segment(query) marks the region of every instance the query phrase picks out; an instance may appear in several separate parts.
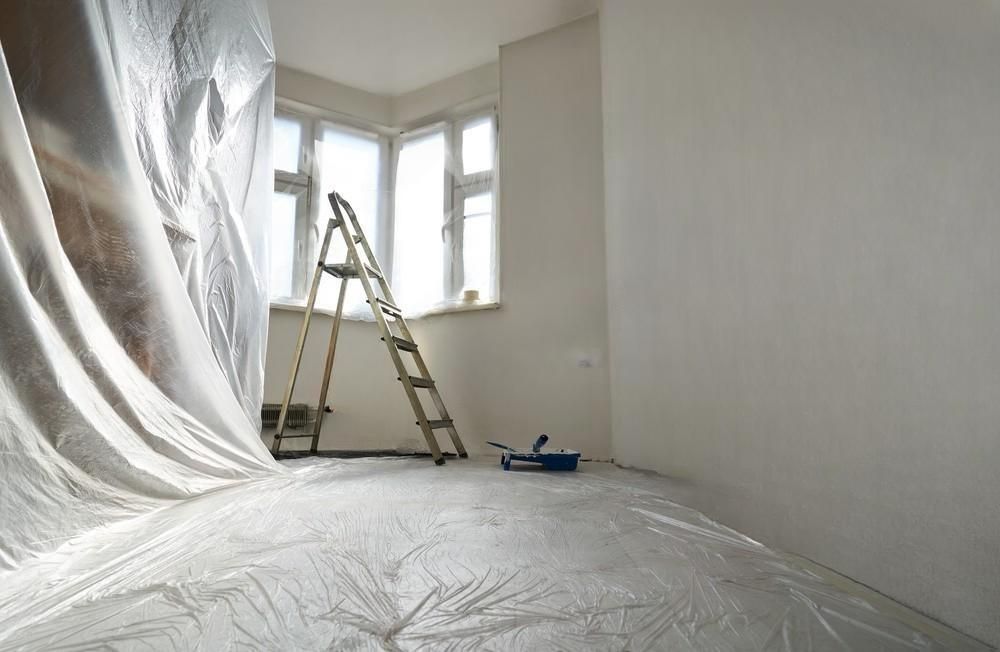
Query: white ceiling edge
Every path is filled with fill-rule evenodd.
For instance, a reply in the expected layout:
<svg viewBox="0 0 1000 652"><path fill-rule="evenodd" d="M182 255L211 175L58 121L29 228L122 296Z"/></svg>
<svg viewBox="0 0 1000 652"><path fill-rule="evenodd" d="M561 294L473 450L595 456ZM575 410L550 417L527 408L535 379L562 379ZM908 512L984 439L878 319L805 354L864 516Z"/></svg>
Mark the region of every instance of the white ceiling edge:
<svg viewBox="0 0 1000 652"><path fill-rule="evenodd" d="M492 62L407 93L396 96L374 94L278 64L276 82L277 104L287 110L332 119L337 116L386 134L395 134L424 124L429 120L449 119L465 111L477 109L499 100L499 62Z"/></svg>
<svg viewBox="0 0 1000 652"><path fill-rule="evenodd" d="M269 0L277 61L284 66L374 94L395 98L498 60L499 46L541 33L596 12L600 0L425 0L419 3L402 0Z"/></svg>
<svg viewBox="0 0 1000 652"><path fill-rule="evenodd" d="M445 108L489 96L496 96L499 92L499 61L493 61L409 92L394 96L391 100L391 114L394 126L408 127Z"/></svg>

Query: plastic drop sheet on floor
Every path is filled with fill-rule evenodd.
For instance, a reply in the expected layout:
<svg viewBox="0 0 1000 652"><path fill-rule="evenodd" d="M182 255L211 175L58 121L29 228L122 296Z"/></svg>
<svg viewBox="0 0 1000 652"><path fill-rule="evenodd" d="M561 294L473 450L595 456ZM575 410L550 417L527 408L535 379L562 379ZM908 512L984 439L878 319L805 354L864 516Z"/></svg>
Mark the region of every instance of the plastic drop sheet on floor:
<svg viewBox="0 0 1000 652"><path fill-rule="evenodd" d="M230 486L92 533L0 580L0 650L466 650L945 650L942 645L793 565L771 550L672 501L662 479L601 464L584 464L577 473L504 472L491 462L454 460L439 468L426 459L311 460L286 463L292 473Z"/></svg>

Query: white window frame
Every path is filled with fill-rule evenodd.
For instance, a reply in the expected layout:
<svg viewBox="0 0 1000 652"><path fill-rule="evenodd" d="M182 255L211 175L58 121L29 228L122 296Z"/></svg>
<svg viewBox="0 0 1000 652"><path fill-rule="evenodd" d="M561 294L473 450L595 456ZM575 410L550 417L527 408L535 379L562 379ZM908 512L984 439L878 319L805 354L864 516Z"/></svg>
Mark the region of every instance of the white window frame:
<svg viewBox="0 0 1000 652"><path fill-rule="evenodd" d="M309 225L312 196L312 176L302 170L311 170L311 147L306 145L312 133L309 121L304 117L294 113L276 109L274 116L297 122L301 125L302 142L299 143L298 172L274 169L274 192L286 193L291 189L296 200L296 211L294 241L296 246L292 261L292 280L291 297L271 297L272 302L294 301L304 293L307 285L306 278L309 272L305 269L306 245L309 240Z"/></svg>
<svg viewBox="0 0 1000 652"><path fill-rule="evenodd" d="M437 114L403 131L279 97L276 101L275 115L299 121L303 125L300 152L299 172L274 171L275 191L299 189L297 206L295 239L298 249L294 252L292 297L271 297L270 304L275 307L300 310L304 307L312 274L318 255L321 225L317 225L313 207L327 199L312 178L316 172L315 141L322 138L323 125L328 124L340 129L378 138L380 145L380 187L375 234L367 234L385 273L391 282L393 269L395 178L399 153L404 142L441 130L445 137L446 163L443 175L444 210L453 220L443 226L443 237L457 240L453 249L446 240L444 251L444 301L425 315L498 308L500 304L499 259L499 116L495 98ZM490 190L493 199L490 268L496 271L489 296L474 304L463 303L460 296L464 282L464 261L462 243L464 228L464 198ZM462 133L464 124L491 117L494 156L493 167L489 170L466 175L462 168ZM329 309L317 307L318 312L331 313Z"/></svg>
<svg viewBox="0 0 1000 652"><path fill-rule="evenodd" d="M449 174L450 180L451 207L459 219L452 221L453 237L456 241L454 260L450 261L450 274L446 274L446 296L455 297L460 300L460 294L464 286L464 202L467 197L489 192L492 198L491 215L492 221L490 269L496 269L497 211L498 184L496 183L498 162L498 121L495 106L488 109L468 113L450 122L451 139L446 136L446 143L452 144L451 157L453 164L453 171ZM463 132L467 124L489 118L492 127L490 131L494 159L489 170L466 174L464 170L463 143ZM494 287L490 289L490 297L493 302L497 301L497 281L494 279ZM460 223L463 228L454 228ZM448 194L446 189L446 203Z"/></svg>
<svg viewBox="0 0 1000 652"><path fill-rule="evenodd" d="M444 285L442 292L445 298L440 304L425 314L434 314L498 308L500 304L498 256L499 212L498 208L499 186L499 158L498 154L499 132L499 119L496 103L492 101L489 105L439 114L413 128L400 132L393 142L392 170L395 175L399 154L404 143L424 137L431 133L442 132L444 136L446 165L443 174L444 216L452 216L449 222L441 224L444 241ZM496 271L489 293L480 303L467 304L462 301L461 293L464 286L464 253L462 240L464 232L464 201L466 197L489 191L492 195L491 248L490 268ZM492 124L491 134L494 154L492 169L465 175L462 151L462 134L465 125L488 117Z"/></svg>
<svg viewBox="0 0 1000 652"><path fill-rule="evenodd" d="M290 189L301 190L296 194L297 200L295 241L297 245L293 260L292 297L270 297L271 306L284 308L301 309L306 303L313 272L318 258L323 225L318 224L313 208L328 200L313 177L318 173L315 143L322 138L326 126L376 139L380 145L378 208L375 233L365 233L380 261L390 259L393 228L392 223L391 161L392 131L387 127L326 111L278 97L275 108L275 116L297 121L303 126L299 154L299 172L291 172L274 169L274 192L281 192ZM317 312L332 313L332 308L316 307Z"/></svg>
<svg viewBox="0 0 1000 652"><path fill-rule="evenodd" d="M387 262L382 263L383 271L389 279L391 284L393 280L393 263L395 239L395 202L397 175L400 154L405 143L423 138L440 131L444 133L446 150L445 155L446 163L442 178L444 198L443 214L450 213L450 190L451 184L447 168L447 160L450 155L448 140L448 123L441 121L436 121L431 123L424 124L418 128L398 132L393 138L391 144L391 198L390 226L392 237L387 238L389 241ZM442 264L448 264L446 259Z"/></svg>

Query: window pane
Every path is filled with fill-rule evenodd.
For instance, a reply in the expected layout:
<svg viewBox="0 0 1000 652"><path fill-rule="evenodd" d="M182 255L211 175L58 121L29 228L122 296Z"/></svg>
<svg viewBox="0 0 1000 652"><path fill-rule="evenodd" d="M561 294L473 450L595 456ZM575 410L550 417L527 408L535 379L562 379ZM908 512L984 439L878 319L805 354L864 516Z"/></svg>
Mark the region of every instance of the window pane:
<svg viewBox="0 0 1000 652"><path fill-rule="evenodd" d="M483 193L466 198L464 202L463 260L464 270L464 290L479 290L481 300L491 299L492 215L492 193Z"/></svg>
<svg viewBox="0 0 1000 652"><path fill-rule="evenodd" d="M295 246L295 232L297 201L295 195L274 191L272 201L271 230L270 295L273 298L292 298L292 292Z"/></svg>
<svg viewBox="0 0 1000 652"><path fill-rule="evenodd" d="M302 134L302 124L297 120L284 116L276 115L274 120L273 143L273 149L274 169L292 172L299 172L300 153Z"/></svg>
<svg viewBox="0 0 1000 652"><path fill-rule="evenodd" d="M492 118L488 117L466 123L462 133L462 147L463 173L467 175L492 169L494 165Z"/></svg>
<svg viewBox="0 0 1000 652"><path fill-rule="evenodd" d="M488 215L492 213L492 194L488 192L470 196L464 200L464 217L469 217L481 215Z"/></svg>
<svg viewBox="0 0 1000 652"><path fill-rule="evenodd" d="M445 143L443 131L404 143L399 155L395 199L395 227L393 271L394 294L406 310L419 311L443 300L444 255L442 234L444 206L444 183Z"/></svg>
<svg viewBox="0 0 1000 652"><path fill-rule="evenodd" d="M319 218L320 238L324 234L327 222L333 215L327 196L334 189L352 206L371 246L375 248L376 230L379 200L380 162L380 144L376 136L343 129L330 125L325 125L322 134L322 141L316 144L320 178ZM335 309L339 290L339 282L332 281L329 276L321 283L316 305L331 310ZM360 283L349 283L345 302L346 310L356 312L366 309L364 292ZM327 259L328 263L341 263L346 259L347 248L339 233L334 233Z"/></svg>

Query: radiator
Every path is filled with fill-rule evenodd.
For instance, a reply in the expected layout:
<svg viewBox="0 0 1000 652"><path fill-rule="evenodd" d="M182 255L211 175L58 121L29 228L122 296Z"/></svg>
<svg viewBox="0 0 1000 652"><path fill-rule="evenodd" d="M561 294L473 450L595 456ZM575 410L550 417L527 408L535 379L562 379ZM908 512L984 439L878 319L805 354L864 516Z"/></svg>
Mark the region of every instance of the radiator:
<svg viewBox="0 0 1000 652"><path fill-rule="evenodd" d="M315 410L306 404L290 404L286 421L286 426L292 428L300 428L315 420ZM264 403L261 408L262 428L276 428L281 408L281 404L271 403Z"/></svg>

